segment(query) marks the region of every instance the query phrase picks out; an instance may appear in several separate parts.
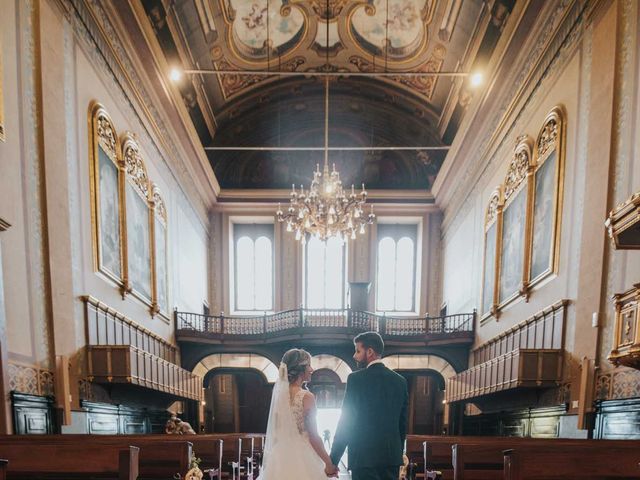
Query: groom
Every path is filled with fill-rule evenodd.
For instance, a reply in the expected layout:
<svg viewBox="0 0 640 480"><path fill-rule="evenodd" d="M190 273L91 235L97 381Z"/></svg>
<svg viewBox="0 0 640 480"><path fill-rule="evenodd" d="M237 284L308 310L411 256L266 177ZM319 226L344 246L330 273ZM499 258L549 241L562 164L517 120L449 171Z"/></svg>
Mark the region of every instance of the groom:
<svg viewBox="0 0 640 480"><path fill-rule="evenodd" d="M330 455L335 471L326 473L337 473L337 466L347 446L349 450L348 462L352 475L352 480L397 480L400 466L403 462L403 447L406 434L408 396L406 380L401 376L386 367L381 360L385 344L377 332L366 332L354 337L355 353L353 357L361 370L349 375L341 414Z"/></svg>

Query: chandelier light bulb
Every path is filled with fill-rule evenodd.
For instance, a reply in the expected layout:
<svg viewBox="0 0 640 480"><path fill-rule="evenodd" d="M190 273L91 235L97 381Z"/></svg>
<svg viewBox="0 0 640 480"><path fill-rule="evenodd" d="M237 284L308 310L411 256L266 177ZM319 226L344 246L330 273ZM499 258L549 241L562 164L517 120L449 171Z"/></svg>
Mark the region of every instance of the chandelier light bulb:
<svg viewBox="0 0 640 480"><path fill-rule="evenodd" d="M172 82L179 82L182 78L183 73L181 69L175 67L170 70L169 76Z"/></svg>
<svg viewBox="0 0 640 480"><path fill-rule="evenodd" d="M360 224L360 228L359 232L360 234L364 234L365 232L365 224L363 223Z"/></svg>

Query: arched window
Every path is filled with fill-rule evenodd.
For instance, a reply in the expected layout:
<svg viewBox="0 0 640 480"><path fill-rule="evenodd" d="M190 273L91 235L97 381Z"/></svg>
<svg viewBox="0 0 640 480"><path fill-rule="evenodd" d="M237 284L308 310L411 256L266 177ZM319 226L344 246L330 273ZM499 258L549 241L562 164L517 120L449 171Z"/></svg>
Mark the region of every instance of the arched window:
<svg viewBox="0 0 640 480"><path fill-rule="evenodd" d="M341 309L345 307L346 278L346 244L333 236L325 242L314 236L310 236L305 245L305 267L304 271L305 287L305 304L307 308L318 309Z"/></svg>
<svg viewBox="0 0 640 480"><path fill-rule="evenodd" d="M379 223L377 228L378 236L377 268L376 277L376 310L388 312L416 312L416 284L417 270L416 253L418 230L417 225Z"/></svg>
<svg viewBox="0 0 640 480"><path fill-rule="evenodd" d="M273 224L232 224L234 243L234 311L273 311L274 278L273 259L273 247L274 229Z"/></svg>

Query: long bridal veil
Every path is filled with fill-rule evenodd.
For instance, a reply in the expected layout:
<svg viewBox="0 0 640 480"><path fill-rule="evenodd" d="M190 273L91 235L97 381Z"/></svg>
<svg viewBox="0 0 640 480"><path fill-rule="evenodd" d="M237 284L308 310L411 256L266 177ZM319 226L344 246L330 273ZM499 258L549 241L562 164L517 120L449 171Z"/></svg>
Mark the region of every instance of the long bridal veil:
<svg viewBox="0 0 640 480"><path fill-rule="evenodd" d="M269 414L262 471L257 480L275 480L326 479L323 462L313 450L308 440L299 433L290 404L288 373L286 364L281 363L279 369L279 377L274 386Z"/></svg>

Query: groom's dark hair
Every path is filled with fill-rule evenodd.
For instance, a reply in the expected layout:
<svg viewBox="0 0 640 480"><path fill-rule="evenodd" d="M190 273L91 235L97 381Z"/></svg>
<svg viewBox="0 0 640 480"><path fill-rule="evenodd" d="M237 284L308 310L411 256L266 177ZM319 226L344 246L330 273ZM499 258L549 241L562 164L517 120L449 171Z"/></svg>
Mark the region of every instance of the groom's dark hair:
<svg viewBox="0 0 640 480"><path fill-rule="evenodd" d="M370 332L365 332L358 335L353 340L354 344L361 343L365 349L372 348L378 355L382 356L384 351L384 343L382 338L377 332L373 331L368 331Z"/></svg>

